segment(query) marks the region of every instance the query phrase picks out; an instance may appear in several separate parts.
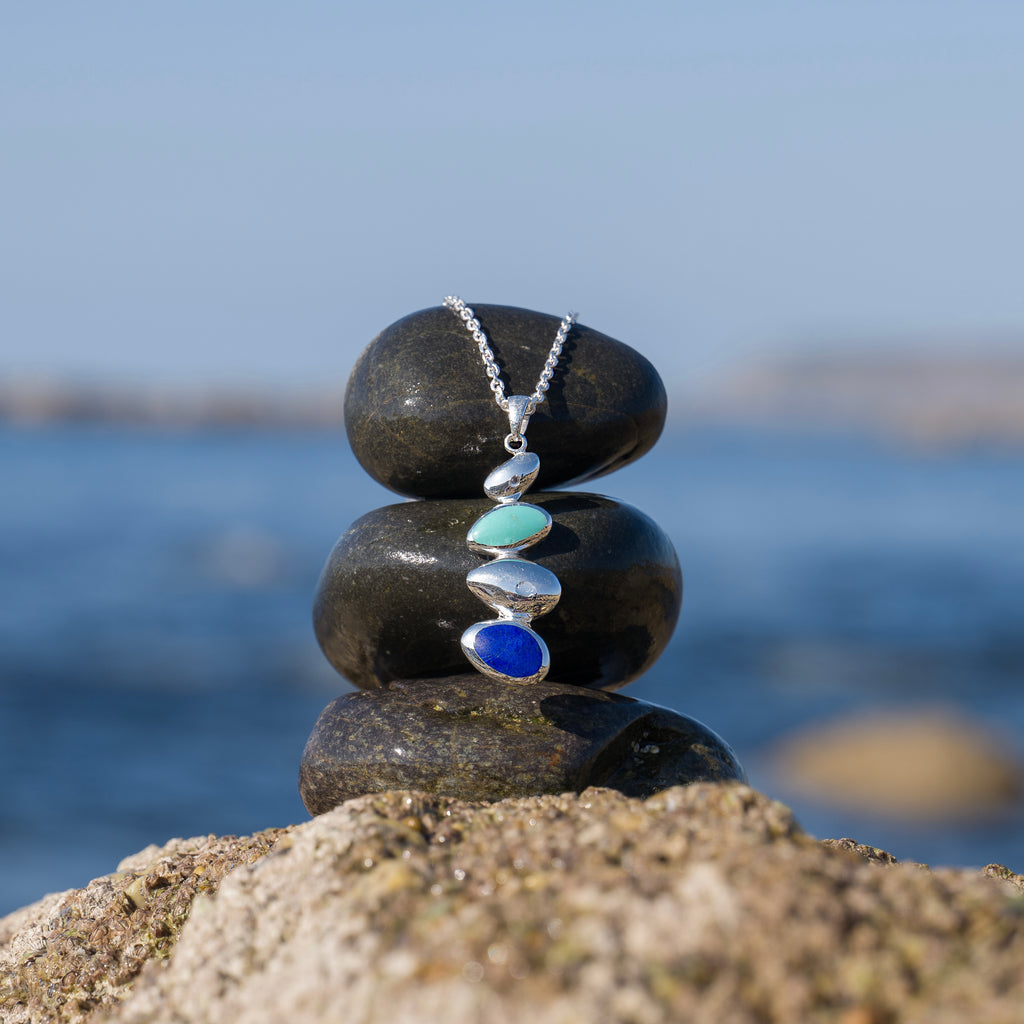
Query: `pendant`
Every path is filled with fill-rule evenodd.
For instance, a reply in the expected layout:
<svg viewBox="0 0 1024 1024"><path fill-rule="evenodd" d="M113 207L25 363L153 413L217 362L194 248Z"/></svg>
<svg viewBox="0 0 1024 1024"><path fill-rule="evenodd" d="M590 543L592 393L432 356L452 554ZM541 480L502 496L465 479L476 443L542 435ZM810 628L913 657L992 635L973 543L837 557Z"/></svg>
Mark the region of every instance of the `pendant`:
<svg viewBox="0 0 1024 1024"><path fill-rule="evenodd" d="M475 521L466 538L472 552L493 558L467 574L468 589L497 614L497 619L475 623L463 632L460 645L470 662L482 673L503 682L529 684L545 679L551 659L543 639L530 626L533 619L554 609L562 591L556 575L520 555L547 536L553 522L546 510L520 500L539 474L540 461L536 454L526 451L525 429L529 419L525 412L530 400L522 395L508 398L511 431L504 443L512 457L492 471L485 480L484 493L498 504Z"/></svg>

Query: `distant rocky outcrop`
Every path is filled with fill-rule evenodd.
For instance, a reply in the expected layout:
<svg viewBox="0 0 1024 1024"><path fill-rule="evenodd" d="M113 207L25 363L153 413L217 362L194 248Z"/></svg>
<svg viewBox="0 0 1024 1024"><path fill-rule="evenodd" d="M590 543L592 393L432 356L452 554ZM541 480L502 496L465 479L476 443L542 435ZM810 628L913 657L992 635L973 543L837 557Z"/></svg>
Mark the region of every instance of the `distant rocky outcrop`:
<svg viewBox="0 0 1024 1024"><path fill-rule="evenodd" d="M1004 815L1024 798L1024 766L1005 737L957 708L925 705L843 717L831 722L813 724L774 743L768 759L789 793L798 793L821 804L849 809L905 822L983 821Z"/></svg>
<svg viewBox="0 0 1024 1024"><path fill-rule="evenodd" d="M569 1021L628 1022L712 1021L721 1024L827 1021L848 1024L1000 1022L1019 1021L1024 998L1024 878L996 865L982 873L899 864L884 852L846 840L821 843L803 834L787 808L738 783L699 783L639 800L608 790L476 804L402 791L355 799L305 824L244 839L180 841L130 857L118 873L0 920L0 1017L5 1023L97 1021L143 1024L198 1022L404 1024L424 1021L553 1024Z"/></svg>
<svg viewBox="0 0 1024 1024"><path fill-rule="evenodd" d="M0 378L0 420L19 425L109 423L175 429L227 427L339 428L342 424L343 390L335 391L318 387L282 389L196 387L89 383L42 377Z"/></svg>
<svg viewBox="0 0 1024 1024"><path fill-rule="evenodd" d="M843 429L899 439L928 447L956 447L990 443L1018 446L1024 444L1024 338L1018 351L967 353L896 353L872 352L819 355L795 355L756 365L727 378L706 399L697 414L718 420L776 424L802 429L809 427Z"/></svg>

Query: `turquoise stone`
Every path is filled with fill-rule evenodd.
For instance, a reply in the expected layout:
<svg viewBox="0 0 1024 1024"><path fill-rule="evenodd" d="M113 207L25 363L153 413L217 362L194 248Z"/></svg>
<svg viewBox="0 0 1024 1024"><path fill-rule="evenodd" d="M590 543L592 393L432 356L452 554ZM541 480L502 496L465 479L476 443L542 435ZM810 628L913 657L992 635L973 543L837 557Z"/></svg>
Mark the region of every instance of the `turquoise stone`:
<svg viewBox="0 0 1024 1024"><path fill-rule="evenodd" d="M477 521L470 530L467 538L469 545L484 548L511 550L537 542L545 536L550 528L551 520L548 514L536 506L518 503L500 506L488 512Z"/></svg>

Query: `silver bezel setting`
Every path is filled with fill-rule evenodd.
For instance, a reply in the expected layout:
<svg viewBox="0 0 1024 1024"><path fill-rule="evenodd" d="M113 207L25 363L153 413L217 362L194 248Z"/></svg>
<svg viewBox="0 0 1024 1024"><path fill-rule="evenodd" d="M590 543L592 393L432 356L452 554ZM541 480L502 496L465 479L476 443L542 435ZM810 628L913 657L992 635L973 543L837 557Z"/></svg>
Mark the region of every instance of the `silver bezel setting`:
<svg viewBox="0 0 1024 1024"><path fill-rule="evenodd" d="M517 502L513 504L504 503L499 504L478 518L471 529L489 516L509 507L517 507L534 509L542 514L544 518L544 525L534 533L514 544L493 546L481 544L467 537L467 543L470 549L478 554L496 556L518 553L536 544L547 536L552 526L552 518L546 510L538 506L527 503Z"/></svg>
<svg viewBox="0 0 1024 1024"><path fill-rule="evenodd" d="M542 658L541 665L537 672L528 677L510 676L494 669L480 658L473 645L476 636L483 628L508 623L507 618L476 623L467 628L463 633L460 641L464 654L477 670L491 678L507 683L521 685L529 685L539 682L545 678L550 668L550 653L542 637L521 621L513 620L517 626L530 634L538 643Z"/></svg>

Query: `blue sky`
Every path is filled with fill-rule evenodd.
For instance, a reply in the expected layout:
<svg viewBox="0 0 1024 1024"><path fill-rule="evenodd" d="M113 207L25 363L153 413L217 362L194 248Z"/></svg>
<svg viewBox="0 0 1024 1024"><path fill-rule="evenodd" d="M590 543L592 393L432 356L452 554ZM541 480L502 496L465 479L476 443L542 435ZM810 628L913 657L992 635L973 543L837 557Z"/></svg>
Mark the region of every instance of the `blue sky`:
<svg viewBox="0 0 1024 1024"><path fill-rule="evenodd" d="M713 374L792 346L1000 343L1024 340L1024 117L1024 6L1008 3L652 3L633 5L601 3L214 3L8 3L0 18L0 370L163 382L327 384L344 381L358 352L382 326L455 290L469 301L505 302L558 313L577 308L582 321L637 346L652 358L672 388L698 387Z"/></svg>

